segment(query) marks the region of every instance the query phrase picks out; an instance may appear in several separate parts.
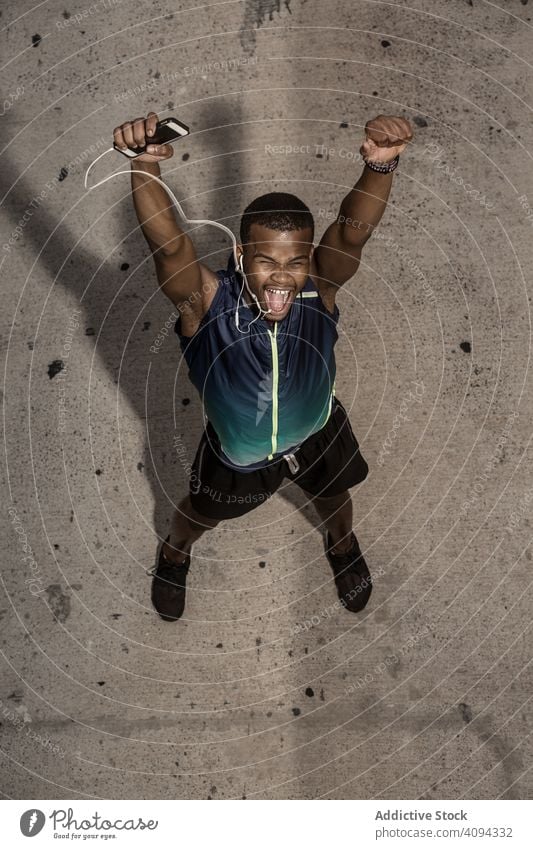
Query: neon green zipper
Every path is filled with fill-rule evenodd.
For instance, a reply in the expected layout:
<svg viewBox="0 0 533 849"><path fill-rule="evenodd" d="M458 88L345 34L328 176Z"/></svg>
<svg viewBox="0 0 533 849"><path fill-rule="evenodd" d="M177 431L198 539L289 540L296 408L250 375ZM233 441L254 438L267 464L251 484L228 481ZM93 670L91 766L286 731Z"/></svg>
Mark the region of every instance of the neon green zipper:
<svg viewBox="0 0 533 849"><path fill-rule="evenodd" d="M277 341L277 321L275 324L274 334L268 329L271 341L273 369L272 410L272 452L267 459L272 459L277 450L278 422L278 396L279 374Z"/></svg>

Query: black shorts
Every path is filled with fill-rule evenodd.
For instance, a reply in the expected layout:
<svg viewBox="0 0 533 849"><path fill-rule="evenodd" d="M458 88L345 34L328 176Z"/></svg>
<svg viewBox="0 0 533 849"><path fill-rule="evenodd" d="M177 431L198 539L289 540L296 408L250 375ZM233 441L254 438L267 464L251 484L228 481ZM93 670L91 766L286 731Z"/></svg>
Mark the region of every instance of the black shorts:
<svg viewBox="0 0 533 849"><path fill-rule="evenodd" d="M328 497L337 495L362 482L368 474L368 466L361 453L343 405L334 396L331 414L324 427L304 441L294 455L300 468L293 472L283 457L258 470L246 472L235 471L219 459L220 442L210 422L208 422L200 441L191 469L189 490L191 504L196 511L207 518L222 520L239 517L254 509L273 495L286 477L292 480L301 488L316 497Z"/></svg>

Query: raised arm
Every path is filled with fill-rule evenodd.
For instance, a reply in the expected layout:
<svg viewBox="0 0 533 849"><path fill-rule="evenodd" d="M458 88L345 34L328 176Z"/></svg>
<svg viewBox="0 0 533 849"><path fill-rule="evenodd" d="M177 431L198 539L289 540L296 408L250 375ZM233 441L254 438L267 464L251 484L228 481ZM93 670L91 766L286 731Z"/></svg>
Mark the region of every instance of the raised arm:
<svg viewBox="0 0 533 849"><path fill-rule="evenodd" d="M178 225L171 198L163 187L149 176L138 171L144 171L161 179L160 161L171 158L174 151L169 143L158 147L148 144L146 153L131 160L131 182L134 207L143 233L153 255L159 284L165 295L178 307L190 305L191 310L196 312L202 310L202 283L208 280L213 283L217 276L198 261L194 246L190 238ZM137 145L145 145L156 126L159 116L151 111L146 119L140 118L114 129L114 140L120 146L133 148Z"/></svg>
<svg viewBox="0 0 533 849"><path fill-rule="evenodd" d="M322 291L331 287L335 289L342 285L356 273L361 258L362 248L383 216L393 181L393 173L377 173L365 164L361 177L342 201L337 218L327 229L313 255L313 273ZM366 137L359 151L363 158L373 163L388 163L396 158L413 138L413 132L409 120L399 117L381 115L365 124Z"/></svg>

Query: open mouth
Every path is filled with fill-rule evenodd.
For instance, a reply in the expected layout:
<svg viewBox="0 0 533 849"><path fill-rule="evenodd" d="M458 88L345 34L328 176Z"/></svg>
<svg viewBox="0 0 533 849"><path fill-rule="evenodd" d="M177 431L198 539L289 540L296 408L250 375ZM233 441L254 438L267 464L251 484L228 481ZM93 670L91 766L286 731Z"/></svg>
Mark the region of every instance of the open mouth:
<svg viewBox="0 0 533 849"><path fill-rule="evenodd" d="M264 289L266 303L268 310L275 314L281 314L286 308L291 301L294 290L280 287L273 287L269 286Z"/></svg>

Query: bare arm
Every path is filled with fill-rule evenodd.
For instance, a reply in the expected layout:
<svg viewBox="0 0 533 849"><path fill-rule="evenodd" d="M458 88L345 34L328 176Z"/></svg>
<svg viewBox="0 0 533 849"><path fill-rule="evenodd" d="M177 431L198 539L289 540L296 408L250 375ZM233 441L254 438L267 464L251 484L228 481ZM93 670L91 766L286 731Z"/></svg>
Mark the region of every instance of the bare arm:
<svg viewBox="0 0 533 849"><path fill-rule="evenodd" d="M131 180L133 203L140 226L154 258L159 285L166 296L177 306L189 304L194 311L202 311L202 282L208 280L212 283L216 275L199 262L191 239L180 227L177 222L172 201L165 189L150 176L138 171L144 171L161 179L160 161L171 158L174 151L170 144L162 145L156 149L148 143L147 152L131 160ZM125 147L145 144L158 121L156 113L150 112L147 118L127 122L114 130L115 141Z"/></svg>
<svg viewBox="0 0 533 849"><path fill-rule="evenodd" d="M315 273L322 289L341 286L355 274L359 266L363 247L384 214L393 181L393 173L385 174L377 173L365 165L361 177L342 201L337 218L326 230L313 256ZM367 122L365 129L367 137L361 148L361 154L370 161L389 162L403 151L413 136L409 122L402 118L379 116L372 121Z"/></svg>
<svg viewBox="0 0 533 849"><path fill-rule="evenodd" d="M365 166L362 175L353 188L343 199L337 218L326 230L314 254L316 270L322 281L322 286L332 285L341 286L355 274L359 266L363 246L370 236L373 229L380 221L385 210L393 179L393 174L378 174Z"/></svg>
<svg viewBox="0 0 533 849"><path fill-rule="evenodd" d="M202 277L194 246L189 236L183 232L177 223L172 202L163 187L144 174L135 173L139 170L145 170L160 178L160 168L158 163L138 162L132 159L131 168L131 181L134 207L143 233L153 254L158 280L163 293L176 305L188 301L192 302L201 289Z"/></svg>

